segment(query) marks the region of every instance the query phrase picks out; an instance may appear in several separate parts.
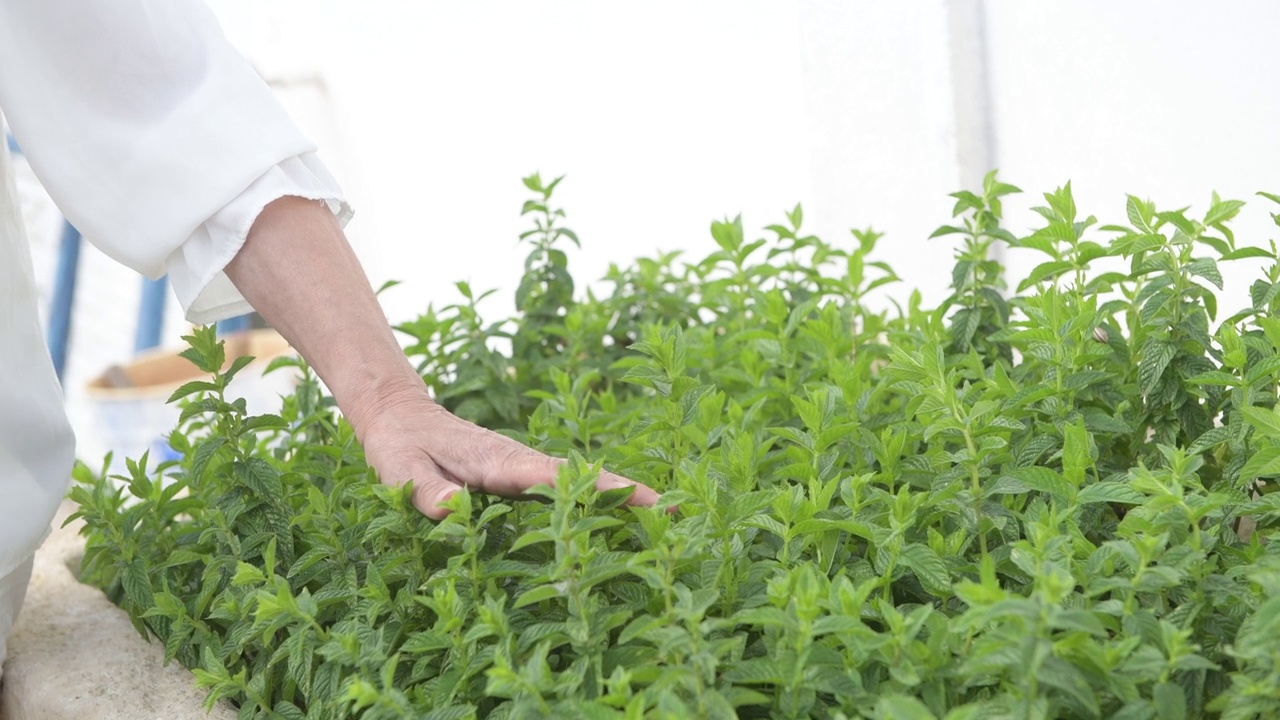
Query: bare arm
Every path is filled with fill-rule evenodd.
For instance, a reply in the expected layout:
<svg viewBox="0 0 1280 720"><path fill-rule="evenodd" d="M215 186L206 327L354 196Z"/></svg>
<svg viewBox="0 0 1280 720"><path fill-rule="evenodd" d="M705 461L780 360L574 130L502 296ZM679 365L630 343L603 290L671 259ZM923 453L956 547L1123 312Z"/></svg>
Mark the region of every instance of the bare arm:
<svg viewBox="0 0 1280 720"><path fill-rule="evenodd" d="M438 519L447 513L437 506L462 486L511 497L534 485L553 482L561 462L454 416L435 403L396 341L364 273L332 214L316 202L289 196L269 204L257 218L241 251L225 269L228 276L252 306L296 348L327 384L365 449L368 460L388 485L415 480L414 504L423 513ZM598 486L601 490L636 484L610 473L602 473ZM653 490L640 484L630 502L649 506L658 498Z"/></svg>

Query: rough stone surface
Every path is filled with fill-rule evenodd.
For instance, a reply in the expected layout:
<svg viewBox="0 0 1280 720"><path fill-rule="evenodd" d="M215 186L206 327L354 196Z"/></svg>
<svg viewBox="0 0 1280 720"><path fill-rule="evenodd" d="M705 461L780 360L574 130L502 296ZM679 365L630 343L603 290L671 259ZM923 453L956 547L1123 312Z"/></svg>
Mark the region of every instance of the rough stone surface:
<svg viewBox="0 0 1280 720"><path fill-rule="evenodd" d="M100 590L79 583L72 571L84 553L78 524L56 530L38 551L27 599L9 642L9 653L0 690L0 720L231 720L237 716L228 704L219 704L207 715L203 707L204 693L196 688L191 673L176 663L163 667L163 649L159 643L146 643L133 627L125 613L109 601ZM74 508L66 503L53 524L57 529Z"/></svg>

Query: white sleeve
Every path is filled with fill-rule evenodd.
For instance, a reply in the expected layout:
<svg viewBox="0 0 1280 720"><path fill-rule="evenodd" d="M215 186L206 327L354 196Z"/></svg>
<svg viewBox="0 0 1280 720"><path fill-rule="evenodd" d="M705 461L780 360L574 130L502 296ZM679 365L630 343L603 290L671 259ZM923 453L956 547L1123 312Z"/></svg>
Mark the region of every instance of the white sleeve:
<svg viewBox="0 0 1280 720"><path fill-rule="evenodd" d="M221 271L239 248L252 221L273 192L325 199L345 213L336 185L311 154L316 148L298 129L251 66L226 40L210 10L199 0L0 0L0 105L31 166L63 213L87 238L114 259L153 278L171 271L179 298L190 315L209 318L245 309Z"/></svg>
<svg viewBox="0 0 1280 720"><path fill-rule="evenodd" d="M323 202L344 226L353 214L344 198L340 187L314 153L306 153L285 160L270 169L194 231L188 239L168 256L166 265L170 281L188 321L199 324L206 324L251 311L251 307L222 271L241 248L254 221L266 205L280 197L295 196Z"/></svg>

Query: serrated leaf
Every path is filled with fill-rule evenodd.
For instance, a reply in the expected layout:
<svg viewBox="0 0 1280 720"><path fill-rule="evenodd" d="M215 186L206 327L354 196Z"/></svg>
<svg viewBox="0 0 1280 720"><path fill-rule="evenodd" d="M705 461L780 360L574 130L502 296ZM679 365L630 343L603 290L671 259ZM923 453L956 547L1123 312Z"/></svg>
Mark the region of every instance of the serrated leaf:
<svg viewBox="0 0 1280 720"><path fill-rule="evenodd" d="M470 720L476 717L476 710L475 706L469 705L449 705L451 706L433 708L422 716L422 720Z"/></svg>
<svg viewBox="0 0 1280 720"><path fill-rule="evenodd" d="M1182 688L1178 684L1167 682L1162 682L1155 685L1152 696L1154 701L1158 720L1186 720L1187 716L1186 696Z"/></svg>
<svg viewBox="0 0 1280 720"><path fill-rule="evenodd" d="M555 538L550 531L544 530L538 530L525 533L518 538L512 545L511 550L513 552L534 544L553 541Z"/></svg>
<svg viewBox="0 0 1280 720"><path fill-rule="evenodd" d="M1202 433L1190 446L1187 450L1189 454L1200 454L1218 445L1231 439L1233 432L1230 427L1216 427Z"/></svg>
<svg viewBox="0 0 1280 720"><path fill-rule="evenodd" d="M1186 379L1187 383L1195 386L1208 385L1232 387L1236 387L1241 384L1241 380L1236 376L1226 372L1214 370L1197 374Z"/></svg>
<svg viewBox="0 0 1280 720"><path fill-rule="evenodd" d="M746 684L769 684L780 685L785 682L785 676L781 667L776 661L770 658L754 658L737 662L724 673L724 678L730 682Z"/></svg>
<svg viewBox="0 0 1280 720"><path fill-rule="evenodd" d="M1252 480L1258 477L1280 475L1280 447L1273 446L1259 449L1249 458L1240 471L1240 481Z"/></svg>
<svg viewBox="0 0 1280 720"><path fill-rule="evenodd" d="M563 597L564 593L564 589L558 585L550 584L534 588L523 593L518 597L513 605L516 608L520 608L543 601Z"/></svg>
<svg viewBox="0 0 1280 720"><path fill-rule="evenodd" d="M1144 346L1142 359L1139 364L1138 373L1139 385L1145 395L1153 393L1165 371L1176 354L1176 347L1171 344L1153 339L1149 339Z"/></svg>
<svg viewBox="0 0 1280 720"><path fill-rule="evenodd" d="M1049 261L1037 265L1018 286L1018 292L1022 292L1036 284L1055 277L1075 268L1074 262L1064 261Z"/></svg>
<svg viewBox="0 0 1280 720"><path fill-rule="evenodd" d="M1093 463L1090 450L1089 436L1081 419L1069 424L1064 429L1064 440L1062 457L1064 470L1063 475L1065 480L1073 486L1078 487L1084 483L1088 469Z"/></svg>
<svg viewBox="0 0 1280 720"><path fill-rule="evenodd" d="M919 700L913 697L897 694L885 694L878 699L875 707L877 720L936 720L936 716Z"/></svg>
<svg viewBox="0 0 1280 720"><path fill-rule="evenodd" d="M931 239L951 234L962 234L967 232L965 229L954 226L943 225L928 236Z"/></svg>
<svg viewBox="0 0 1280 720"><path fill-rule="evenodd" d="M189 395L199 392L213 392L218 390L218 386L211 382L200 380L185 383L171 393L165 403L173 403Z"/></svg>
<svg viewBox="0 0 1280 720"><path fill-rule="evenodd" d="M1247 246L1236 249L1222 256L1222 260L1236 260L1250 258L1261 258L1274 259L1275 255L1269 251L1258 247Z"/></svg>
<svg viewBox="0 0 1280 720"><path fill-rule="evenodd" d="M816 637L826 634L855 632L866 627L859 619L842 615L827 615L814 621L811 627L811 631Z"/></svg>
<svg viewBox="0 0 1280 720"><path fill-rule="evenodd" d="M1240 409L1249 425L1253 427L1259 436L1271 438L1280 438L1280 415L1275 410L1253 406L1248 406Z"/></svg>
<svg viewBox="0 0 1280 720"><path fill-rule="evenodd" d="M1026 487L1032 490L1046 493L1061 500L1066 500L1070 498L1072 493L1072 485L1065 480L1060 474L1049 468L1033 466L1016 469L1011 475Z"/></svg>
<svg viewBox="0 0 1280 720"><path fill-rule="evenodd" d="M1146 232L1152 232L1151 224L1154 218L1154 214L1149 204L1132 195L1127 195L1126 209L1127 217L1136 229Z"/></svg>
<svg viewBox="0 0 1280 720"><path fill-rule="evenodd" d="M1185 270L1191 274L1206 279L1220 290L1223 289L1223 279L1215 261L1209 258L1200 258L1192 261L1185 266Z"/></svg>
<svg viewBox="0 0 1280 720"><path fill-rule="evenodd" d="M900 556L900 561L906 565L921 582L928 591L932 593L947 596L951 595L951 582L950 573L942 559L929 547L919 544L911 544L904 547Z"/></svg>
<svg viewBox="0 0 1280 720"><path fill-rule="evenodd" d="M1122 482L1099 482L1085 487L1077 494L1076 501L1080 504L1085 504L1103 502L1110 502L1135 505L1142 504L1146 498L1127 484Z"/></svg>
<svg viewBox="0 0 1280 720"><path fill-rule="evenodd" d="M1209 227L1214 225L1234 218L1245 205L1244 201L1234 200L1213 202L1203 221L1203 225Z"/></svg>

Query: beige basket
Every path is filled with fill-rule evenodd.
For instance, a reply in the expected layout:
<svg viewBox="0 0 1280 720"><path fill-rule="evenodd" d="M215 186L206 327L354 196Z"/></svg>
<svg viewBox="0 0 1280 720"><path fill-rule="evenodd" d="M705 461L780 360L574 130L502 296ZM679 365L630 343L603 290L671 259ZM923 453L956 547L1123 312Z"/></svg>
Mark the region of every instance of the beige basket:
<svg viewBox="0 0 1280 720"><path fill-rule="evenodd" d="M115 453L110 471L119 473L125 470L124 457L136 459L149 450L152 463L174 457L165 437L177 426L180 408L166 403L170 395L184 383L208 377L175 351L160 350L142 354L128 364L110 368L86 386L86 395L90 411L91 427L80 435L77 455L93 468L100 468L102 458L109 451ZM262 373L273 359L294 353L287 342L274 330L250 330L225 336L226 365L242 355L253 355L255 360L239 372L227 388L228 399L244 398L250 414L279 412L282 396L293 392L297 384L297 373L282 369L264 377Z"/></svg>

